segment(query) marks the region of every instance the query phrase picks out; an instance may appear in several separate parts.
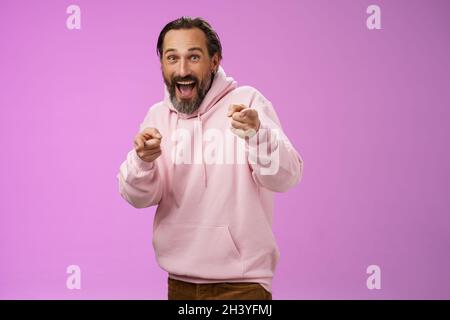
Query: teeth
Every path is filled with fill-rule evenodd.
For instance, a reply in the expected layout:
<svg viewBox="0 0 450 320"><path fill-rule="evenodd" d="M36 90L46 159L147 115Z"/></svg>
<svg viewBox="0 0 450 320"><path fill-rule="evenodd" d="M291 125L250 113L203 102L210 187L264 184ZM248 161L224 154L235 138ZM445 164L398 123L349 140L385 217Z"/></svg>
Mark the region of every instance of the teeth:
<svg viewBox="0 0 450 320"><path fill-rule="evenodd" d="M195 83L194 81L189 81L191 82L177 82L178 84L185 85L189 85Z"/></svg>

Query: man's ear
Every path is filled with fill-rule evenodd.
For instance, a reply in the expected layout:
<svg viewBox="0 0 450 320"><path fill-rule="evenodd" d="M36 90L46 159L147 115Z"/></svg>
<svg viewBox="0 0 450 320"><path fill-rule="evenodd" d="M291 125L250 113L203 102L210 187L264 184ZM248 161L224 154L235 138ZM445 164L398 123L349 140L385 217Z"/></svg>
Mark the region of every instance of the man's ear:
<svg viewBox="0 0 450 320"><path fill-rule="evenodd" d="M211 60L211 65L212 71L214 74L217 73L220 63L220 60L218 54L217 52L216 55L215 53Z"/></svg>

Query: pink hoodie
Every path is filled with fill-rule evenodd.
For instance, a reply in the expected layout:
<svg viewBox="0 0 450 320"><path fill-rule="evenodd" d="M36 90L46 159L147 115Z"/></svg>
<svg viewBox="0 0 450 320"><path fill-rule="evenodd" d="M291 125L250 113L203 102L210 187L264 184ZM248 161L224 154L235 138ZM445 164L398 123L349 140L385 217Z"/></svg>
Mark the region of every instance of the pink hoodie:
<svg viewBox="0 0 450 320"><path fill-rule="evenodd" d="M158 205L154 219L153 244L157 260L161 268L167 271L171 278L197 283L232 282L257 282L270 292L272 279L279 257L279 252L272 230L273 192L283 192L300 182L304 162L282 131L281 125L271 103L257 90L248 86L240 86L219 67L211 87L198 110L190 115L180 113L172 106L166 86L164 100L151 107L140 127L140 132L147 127L156 127L163 137L161 143L162 155L151 163L145 162L138 157L134 149L129 152L117 175L120 193L124 199L137 209ZM243 104L258 111L261 126L254 144L231 133L230 119L227 115L229 104ZM185 146L194 151L177 153L175 149L183 145L179 137L185 137ZM269 174L262 172L273 161L277 161L277 171ZM174 154L189 160L175 164ZM242 150L245 162L240 162L235 159ZM209 162L205 160L207 152L212 155ZM270 147L261 154L262 145ZM270 129L276 129L279 134L272 134ZM226 145L226 141L236 143ZM278 157L270 157L276 153Z"/></svg>

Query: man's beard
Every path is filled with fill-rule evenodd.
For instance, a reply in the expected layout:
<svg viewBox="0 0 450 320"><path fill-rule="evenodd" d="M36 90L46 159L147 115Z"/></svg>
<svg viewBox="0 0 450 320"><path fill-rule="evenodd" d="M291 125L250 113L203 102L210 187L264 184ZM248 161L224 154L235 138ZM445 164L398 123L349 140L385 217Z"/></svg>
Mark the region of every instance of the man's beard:
<svg viewBox="0 0 450 320"><path fill-rule="evenodd" d="M183 78L179 77L174 77L171 83L163 76L164 81L168 89L170 95L170 99L175 109L180 112L186 114L191 114L197 110L200 106L207 93L211 87L213 78L215 74L210 72L203 81L199 82L195 76L188 76ZM195 86L193 90L197 90L197 94L190 100L177 99L176 94L176 83L182 81L195 81Z"/></svg>

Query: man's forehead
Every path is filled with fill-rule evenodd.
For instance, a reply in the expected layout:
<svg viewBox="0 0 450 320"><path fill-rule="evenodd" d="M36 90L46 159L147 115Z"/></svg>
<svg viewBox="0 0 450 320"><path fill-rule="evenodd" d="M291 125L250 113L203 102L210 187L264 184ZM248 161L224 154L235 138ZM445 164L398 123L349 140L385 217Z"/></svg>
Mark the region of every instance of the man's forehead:
<svg viewBox="0 0 450 320"><path fill-rule="evenodd" d="M187 29L171 30L165 35L164 39L163 48L164 52L169 51L193 51L193 49L201 49L203 52L206 48L206 38L204 34L201 30L197 28Z"/></svg>

